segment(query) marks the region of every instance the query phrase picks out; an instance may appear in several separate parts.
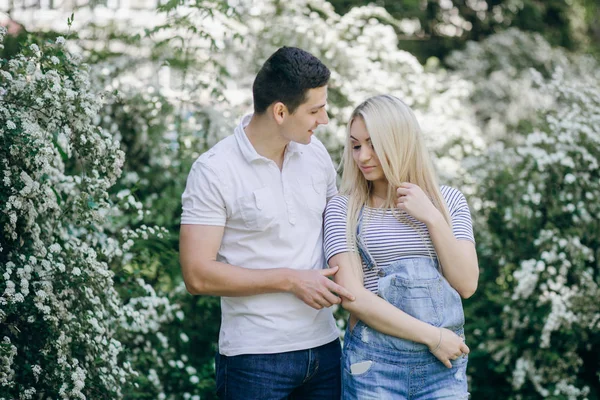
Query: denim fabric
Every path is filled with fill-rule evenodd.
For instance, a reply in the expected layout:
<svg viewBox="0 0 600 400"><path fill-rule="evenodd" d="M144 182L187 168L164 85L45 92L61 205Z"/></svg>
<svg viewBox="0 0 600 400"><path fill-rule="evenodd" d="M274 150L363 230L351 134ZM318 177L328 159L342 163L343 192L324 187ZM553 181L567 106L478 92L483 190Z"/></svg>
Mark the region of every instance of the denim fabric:
<svg viewBox="0 0 600 400"><path fill-rule="evenodd" d="M270 354L252 354L233 356L216 355L216 386L219 399L224 400L339 400L341 388L340 365L341 347L338 339L332 342L312 349Z"/></svg>
<svg viewBox="0 0 600 400"><path fill-rule="evenodd" d="M368 251L366 244L365 244L361 235L361 226L362 224L364 207L362 207L359 212L357 227L357 232L356 237L358 246L357 246L359 254L364 264L367 269L372 269L376 267L375 262Z"/></svg>
<svg viewBox="0 0 600 400"><path fill-rule="evenodd" d="M396 399L418 400L441 399L468 399L466 371L467 361L466 355L452 362L453 367L449 369L430 353L426 345L387 335L379 332L359 321L352 329L347 329L345 337L342 362L342 396L343 400ZM378 295L393 305L416 318L435 326L450 329L464 338L464 315L460 296L443 277L439 271L437 261L430 258L419 257L398 260L385 267L378 266L379 284ZM360 257L369 257L368 252L363 250ZM360 239L357 246L362 247ZM369 260L372 266L374 260Z"/></svg>

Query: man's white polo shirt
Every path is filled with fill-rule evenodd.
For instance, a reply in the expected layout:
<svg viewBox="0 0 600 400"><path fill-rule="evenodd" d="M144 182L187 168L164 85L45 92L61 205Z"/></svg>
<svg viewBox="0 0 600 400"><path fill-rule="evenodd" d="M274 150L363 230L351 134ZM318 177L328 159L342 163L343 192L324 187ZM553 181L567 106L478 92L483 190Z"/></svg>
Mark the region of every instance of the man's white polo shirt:
<svg viewBox="0 0 600 400"><path fill-rule="evenodd" d="M322 218L327 199L336 194L336 174L330 157L322 143L314 137L308 146L292 142L287 145L282 171L273 161L258 154L245 134L244 128L250 121L251 115L246 115L233 135L222 140L210 150L200 156L192 167L182 199L183 211L181 223L225 226L224 234L217 261L251 269L290 268L300 270L321 269L326 266L323 250ZM250 296L221 298L222 322L219 339L219 352L224 355L277 353L311 348L331 342L339 335L330 309L315 310L290 293L273 293Z"/></svg>

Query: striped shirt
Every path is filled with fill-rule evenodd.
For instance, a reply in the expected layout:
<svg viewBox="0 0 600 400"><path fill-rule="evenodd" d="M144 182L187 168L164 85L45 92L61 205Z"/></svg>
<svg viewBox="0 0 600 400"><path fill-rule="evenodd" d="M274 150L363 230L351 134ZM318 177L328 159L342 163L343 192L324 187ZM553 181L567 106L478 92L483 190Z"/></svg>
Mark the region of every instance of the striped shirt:
<svg viewBox="0 0 600 400"><path fill-rule="evenodd" d="M364 282L365 288L376 293L378 284L377 266L384 267L401 258L420 257L437 257L425 224L407 215L410 224L398 220L392 213L391 209L382 209L365 206L363 213L363 221L360 229L360 233L367 248L377 267L371 269L367 269L363 262ZM338 195L331 199L327 205L325 213L324 230L324 247L327 260L337 254L349 251L346 236L346 221L348 202L348 196ZM447 205L451 217L453 233L456 239L474 241L472 222L469 207L463 194L457 189L441 185L440 190Z"/></svg>

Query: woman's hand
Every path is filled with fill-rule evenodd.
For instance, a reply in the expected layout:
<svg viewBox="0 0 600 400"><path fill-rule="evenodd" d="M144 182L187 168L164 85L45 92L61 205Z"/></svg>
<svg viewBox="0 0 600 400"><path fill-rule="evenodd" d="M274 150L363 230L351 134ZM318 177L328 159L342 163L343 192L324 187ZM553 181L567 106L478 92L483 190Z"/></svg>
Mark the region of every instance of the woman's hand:
<svg viewBox="0 0 600 400"><path fill-rule="evenodd" d="M435 219L440 214L429 198L418 185L406 182L404 182L397 188L397 207L406 212L414 218L426 224L431 220Z"/></svg>
<svg viewBox="0 0 600 400"><path fill-rule="evenodd" d="M452 368L451 360L455 360L462 356L466 356L470 351L469 347L464 342L462 338L446 328L439 328L440 332L440 338L437 345L429 347L430 352L444 364L447 368Z"/></svg>

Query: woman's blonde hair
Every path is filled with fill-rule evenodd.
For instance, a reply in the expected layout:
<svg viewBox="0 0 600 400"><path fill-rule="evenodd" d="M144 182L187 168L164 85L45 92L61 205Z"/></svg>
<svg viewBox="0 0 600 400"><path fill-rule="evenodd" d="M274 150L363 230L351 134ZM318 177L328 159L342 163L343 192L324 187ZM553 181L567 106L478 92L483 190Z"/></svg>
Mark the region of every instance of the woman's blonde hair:
<svg viewBox="0 0 600 400"><path fill-rule="evenodd" d="M388 184L387 196L383 207L391 210L398 220L409 224L424 238L422 233L406 214L396 207L396 190L404 181L418 185L431 200L434 205L440 212L451 227L451 219L445 202L440 191L437 175L422 136L420 127L412 110L402 100L390 95L378 95L368 99L355 108L351 116L347 128L346 142L343 155L343 171L340 192L349 198L347 217L347 228L346 232L349 248L355 249L357 244L356 231L360 210L368 204L372 186L365 178L353 158L350 132L352 124L357 118L361 118L364 122ZM357 255L354 265L362 271L360 260Z"/></svg>

